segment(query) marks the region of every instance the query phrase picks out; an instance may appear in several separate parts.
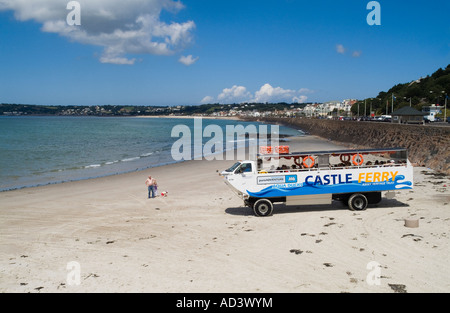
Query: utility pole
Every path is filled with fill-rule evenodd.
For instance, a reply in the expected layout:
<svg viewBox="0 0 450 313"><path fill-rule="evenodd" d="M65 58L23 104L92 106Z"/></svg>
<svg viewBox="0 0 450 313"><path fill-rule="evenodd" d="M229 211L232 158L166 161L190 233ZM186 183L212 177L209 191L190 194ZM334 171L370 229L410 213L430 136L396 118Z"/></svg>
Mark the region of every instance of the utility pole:
<svg viewBox="0 0 450 313"><path fill-rule="evenodd" d="M365 98L364 111L364 117L366 117L367 116L366 111L366 100Z"/></svg>
<svg viewBox="0 0 450 313"><path fill-rule="evenodd" d="M392 109L391 114L394 110L394 100L395 98L393 92L392 95Z"/></svg>
<svg viewBox="0 0 450 313"><path fill-rule="evenodd" d="M444 122L447 122L447 106L448 94L446 94L445 97L445 106L444 113L445 111L444 116Z"/></svg>

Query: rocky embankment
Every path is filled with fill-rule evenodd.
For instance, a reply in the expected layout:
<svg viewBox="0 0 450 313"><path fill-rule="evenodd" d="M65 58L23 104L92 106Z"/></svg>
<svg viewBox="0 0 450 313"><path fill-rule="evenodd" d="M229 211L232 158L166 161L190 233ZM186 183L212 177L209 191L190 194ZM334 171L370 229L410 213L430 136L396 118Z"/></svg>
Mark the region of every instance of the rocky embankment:
<svg viewBox="0 0 450 313"><path fill-rule="evenodd" d="M405 125L385 123L345 121L326 120L302 118L259 118L258 121L283 125L305 131L310 134L315 135L331 140L339 142L352 148L387 148L400 147L408 149L410 161L420 166L425 166L445 174L450 175L450 127L438 127L418 125Z"/></svg>

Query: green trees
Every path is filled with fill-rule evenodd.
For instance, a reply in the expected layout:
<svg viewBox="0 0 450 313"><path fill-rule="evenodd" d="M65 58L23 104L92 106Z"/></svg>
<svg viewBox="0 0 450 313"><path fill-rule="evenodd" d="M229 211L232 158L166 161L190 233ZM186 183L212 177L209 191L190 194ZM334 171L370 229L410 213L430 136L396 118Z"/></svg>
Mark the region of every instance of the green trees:
<svg viewBox="0 0 450 313"><path fill-rule="evenodd" d="M450 95L450 64L444 69L440 68L431 75L408 83L398 84L387 91L380 92L376 98L370 98L366 99L367 104L371 102L373 111L380 113L385 113L387 101L389 103L387 111L392 112L392 95L394 95L394 110L406 106L410 105L416 109L421 110L423 106L433 104L445 105L445 94Z"/></svg>

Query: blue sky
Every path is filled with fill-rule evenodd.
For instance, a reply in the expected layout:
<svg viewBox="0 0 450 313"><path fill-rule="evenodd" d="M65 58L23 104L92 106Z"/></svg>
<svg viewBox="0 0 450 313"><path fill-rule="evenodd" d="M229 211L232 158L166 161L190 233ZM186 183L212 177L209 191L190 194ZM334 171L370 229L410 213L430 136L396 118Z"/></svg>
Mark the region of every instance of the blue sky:
<svg viewBox="0 0 450 313"><path fill-rule="evenodd" d="M259 0L184 0L177 2L170 0L80 0L81 26L67 24L67 14L75 11L66 8L67 0L0 0L0 103L22 103L47 105L196 105L205 102L229 103L246 101L279 102L320 102L353 98L360 99L374 96L398 83L408 82L430 74L450 63L450 2L445 0L415 1L378 1L381 7L381 25L369 26L366 17L371 11L366 8L369 1L343 0L339 1Z"/></svg>

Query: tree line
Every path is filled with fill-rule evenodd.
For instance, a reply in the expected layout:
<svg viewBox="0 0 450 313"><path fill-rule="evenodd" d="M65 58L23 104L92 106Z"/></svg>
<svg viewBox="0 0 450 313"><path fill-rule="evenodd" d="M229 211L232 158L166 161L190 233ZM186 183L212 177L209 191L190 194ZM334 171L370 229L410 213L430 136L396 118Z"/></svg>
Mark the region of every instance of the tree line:
<svg viewBox="0 0 450 313"><path fill-rule="evenodd" d="M359 115L365 114L361 110L366 104L367 114L370 114L369 107L371 107L373 112L377 115L386 114L386 108L390 114L392 111L392 100L394 109L395 110L406 106L410 106L421 111L423 106L428 106L432 104L444 106L446 97L447 97L447 104L450 97L450 64L444 69L440 68L431 75L408 83L398 84L394 86L387 91L382 91L375 97L360 100L352 106L352 113L356 115L358 111L359 104Z"/></svg>

